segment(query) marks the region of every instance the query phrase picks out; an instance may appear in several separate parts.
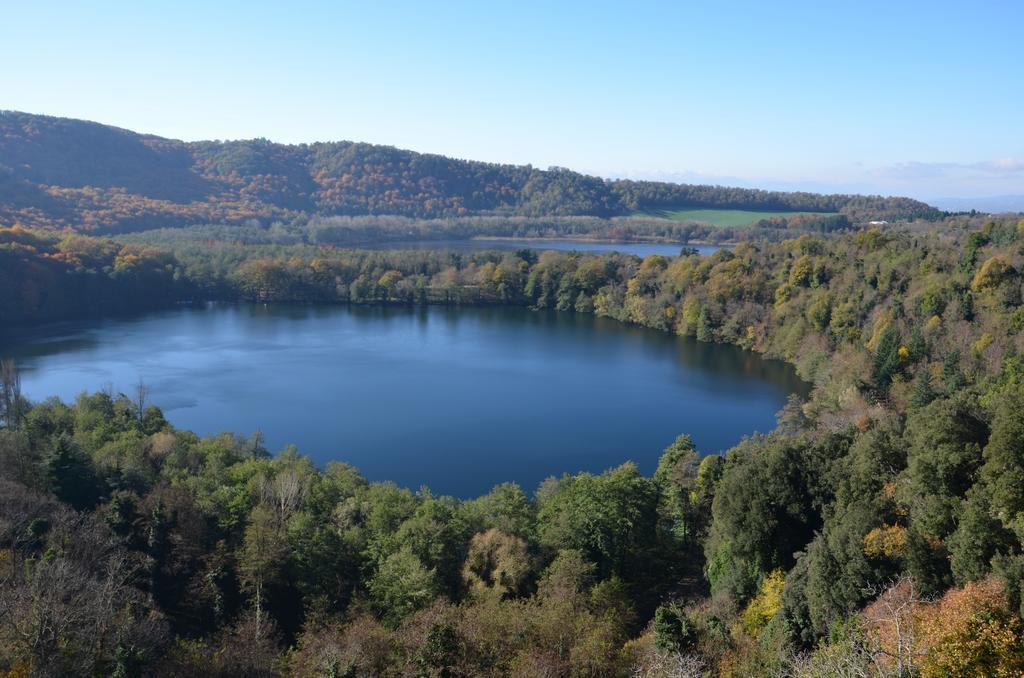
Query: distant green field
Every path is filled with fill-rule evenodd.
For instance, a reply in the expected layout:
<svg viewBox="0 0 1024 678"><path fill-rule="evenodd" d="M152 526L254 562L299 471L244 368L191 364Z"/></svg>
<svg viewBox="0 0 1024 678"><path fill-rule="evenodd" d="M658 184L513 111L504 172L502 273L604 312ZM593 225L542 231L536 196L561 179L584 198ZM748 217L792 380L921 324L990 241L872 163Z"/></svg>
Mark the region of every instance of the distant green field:
<svg viewBox="0 0 1024 678"><path fill-rule="evenodd" d="M719 227L740 227L752 224L760 220L775 217L789 217L801 214L827 214L822 212L781 212L717 209L684 209L680 210L651 210L633 213L637 216L652 216L680 221L707 223Z"/></svg>

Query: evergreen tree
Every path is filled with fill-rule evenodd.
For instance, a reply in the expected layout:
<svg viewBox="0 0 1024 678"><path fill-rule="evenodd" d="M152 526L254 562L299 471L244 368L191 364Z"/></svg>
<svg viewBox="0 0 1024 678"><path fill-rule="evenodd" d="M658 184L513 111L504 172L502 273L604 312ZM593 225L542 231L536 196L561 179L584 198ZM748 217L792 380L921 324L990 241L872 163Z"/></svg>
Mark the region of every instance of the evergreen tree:
<svg viewBox="0 0 1024 678"><path fill-rule="evenodd" d="M879 341L874 358L873 377L876 387L882 391L887 391L891 383L893 376L900 370L900 357L899 353L900 339L898 331L891 325L884 330Z"/></svg>
<svg viewBox="0 0 1024 678"><path fill-rule="evenodd" d="M915 327L912 333L907 347L908 349L911 361L916 362L920 361L928 356L928 346L920 327Z"/></svg>
<svg viewBox="0 0 1024 678"><path fill-rule="evenodd" d="M916 381L911 401L913 407L923 407L935 399L936 395L932 386L930 372L925 368L920 374Z"/></svg>
<svg viewBox="0 0 1024 678"><path fill-rule="evenodd" d="M62 434L57 438L53 449L46 462L48 479L53 492L58 498L79 510L88 509L95 506L101 496L101 489L88 459L68 434Z"/></svg>
<svg viewBox="0 0 1024 678"><path fill-rule="evenodd" d="M960 368L961 355L959 350L953 350L947 356L943 363L943 377L945 392L948 395L960 390L965 385L966 380Z"/></svg>

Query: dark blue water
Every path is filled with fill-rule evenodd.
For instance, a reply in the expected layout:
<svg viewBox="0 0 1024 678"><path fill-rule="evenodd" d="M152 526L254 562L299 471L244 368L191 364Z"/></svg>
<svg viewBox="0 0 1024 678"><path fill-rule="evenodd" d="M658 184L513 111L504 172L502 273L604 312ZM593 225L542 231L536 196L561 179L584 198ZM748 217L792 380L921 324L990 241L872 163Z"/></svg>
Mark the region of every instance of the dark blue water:
<svg viewBox="0 0 1024 678"><path fill-rule="evenodd" d="M544 250L573 251L596 253L619 252L644 257L654 254L665 256L678 256L683 247L690 247L697 250L701 256L710 255L723 247L716 245L689 245L657 243L627 242L604 242L568 239L496 238L448 240L419 240L386 242L352 246L358 248L392 250L440 250L471 251L488 249L511 250L525 249Z"/></svg>
<svg viewBox="0 0 1024 678"><path fill-rule="evenodd" d="M426 483L436 492L475 497L499 482L516 481L530 492L547 476L585 470L597 472L634 459L647 474L654 470L661 450L680 433L691 433L702 452L723 451L749 433L773 429L775 415L791 392L805 390L788 365L767 361L733 347L710 345L592 316L511 308L409 308L212 305L36 331L0 348L0 354L16 357L23 372L23 390L33 400L55 395L71 401L79 392L112 386L115 391L130 392L141 376L150 389L152 399L175 426L206 434L231 431L246 435L260 429L272 451L293 443L321 464L334 460L352 463L373 480L389 479L414 489Z"/></svg>

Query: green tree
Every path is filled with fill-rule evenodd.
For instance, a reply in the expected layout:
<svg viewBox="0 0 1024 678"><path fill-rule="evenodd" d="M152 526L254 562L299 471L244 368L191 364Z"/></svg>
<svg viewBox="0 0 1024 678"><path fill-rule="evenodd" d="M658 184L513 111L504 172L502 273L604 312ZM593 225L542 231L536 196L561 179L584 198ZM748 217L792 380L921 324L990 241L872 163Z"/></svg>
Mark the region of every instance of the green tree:
<svg viewBox="0 0 1024 678"><path fill-rule="evenodd" d="M1022 443L1024 437L1024 387L1019 386L1004 391L996 406L992 422L991 434L983 451L984 463L979 471L990 499L992 512L1007 529L1012 530L1019 542L1024 543L1024 447Z"/></svg>
<svg viewBox="0 0 1024 678"><path fill-rule="evenodd" d="M900 346L900 337L897 329L890 324L882 333L875 352L872 377L876 387L883 391L888 390L893 376L899 372L901 365L899 352Z"/></svg>
<svg viewBox="0 0 1024 678"><path fill-rule="evenodd" d="M821 505L832 492L829 471L834 460L848 451L848 439L841 435L827 438L812 444L805 440L771 436L748 439L729 452L722 475L714 494L711 528L704 547L707 560L707 574L713 591L727 591L734 599L742 601L753 595L762 577L773 569L788 570L793 566L796 554L810 542L822 523Z"/></svg>
<svg viewBox="0 0 1024 678"><path fill-rule="evenodd" d="M62 433L57 437L52 450L45 461L50 488L58 498L79 510L92 509L99 501L103 490L90 462L71 437Z"/></svg>
<svg viewBox="0 0 1024 678"><path fill-rule="evenodd" d="M368 583L368 588L378 611L389 624L396 625L409 614L427 605L439 592L435 570L426 568L409 546L404 546L382 561Z"/></svg>
<svg viewBox="0 0 1024 678"><path fill-rule="evenodd" d="M664 652L678 652L691 650L697 639L696 631L681 609L674 605L662 605L655 610L654 621L654 636L656 648Z"/></svg>
<svg viewBox="0 0 1024 678"><path fill-rule="evenodd" d="M634 464L628 463L597 476L586 474L563 477L553 494L541 503L538 516L540 543L551 550L577 549L596 565L601 576L618 575L628 577L630 564L638 561L654 543L657 493L654 483L641 475Z"/></svg>
<svg viewBox="0 0 1024 678"><path fill-rule="evenodd" d="M912 406L918 408L923 407L931 402L936 398L936 394L932 386L931 376L928 370L924 369L919 374L914 384L914 388L911 399Z"/></svg>
<svg viewBox="0 0 1024 678"><path fill-rule="evenodd" d="M700 459L690 436L681 435L662 454L653 478L658 487L661 499L660 511L668 521L668 529L683 549L690 549L697 545L698 539L706 523L707 515L702 515L698 509L696 491Z"/></svg>
<svg viewBox="0 0 1024 678"><path fill-rule="evenodd" d="M909 489L912 517L924 534L943 539L952 529L957 508L974 481L975 476L982 464L982 450L988 439L989 429L974 397L964 394L957 394L951 398L937 401L910 413L906 429L908 467L905 474Z"/></svg>

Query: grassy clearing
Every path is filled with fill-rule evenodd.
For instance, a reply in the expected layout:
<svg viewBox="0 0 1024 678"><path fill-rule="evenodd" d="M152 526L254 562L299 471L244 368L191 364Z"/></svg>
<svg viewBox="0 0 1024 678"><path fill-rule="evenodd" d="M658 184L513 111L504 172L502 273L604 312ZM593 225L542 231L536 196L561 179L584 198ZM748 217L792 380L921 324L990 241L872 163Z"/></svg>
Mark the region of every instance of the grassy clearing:
<svg viewBox="0 0 1024 678"><path fill-rule="evenodd" d="M706 223L718 227L741 227L750 225L760 220L775 217L791 217L800 214L826 214L821 212L800 212L796 211L784 212L737 210L727 209L682 209L680 210L652 210L634 213L638 215L651 216L679 221Z"/></svg>

